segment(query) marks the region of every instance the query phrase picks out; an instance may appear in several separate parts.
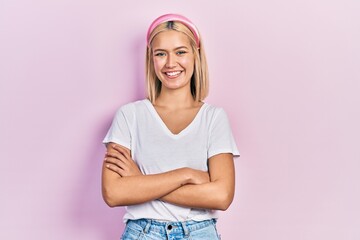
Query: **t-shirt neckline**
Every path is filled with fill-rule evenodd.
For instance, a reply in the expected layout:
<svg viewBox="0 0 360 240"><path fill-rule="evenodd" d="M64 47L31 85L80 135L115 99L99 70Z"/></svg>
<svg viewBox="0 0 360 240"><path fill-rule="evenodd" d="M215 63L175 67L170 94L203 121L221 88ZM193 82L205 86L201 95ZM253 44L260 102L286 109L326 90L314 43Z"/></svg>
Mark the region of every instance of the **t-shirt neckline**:
<svg viewBox="0 0 360 240"><path fill-rule="evenodd" d="M207 103L203 102L203 104L200 108L191 122L183 129L179 132L180 133L175 134L168 128L162 119L149 99L145 99L144 103L145 103L151 113L156 119L157 121L161 126L165 132L173 138L178 138L183 136L187 134L193 127L196 123L200 117L203 111L207 105Z"/></svg>

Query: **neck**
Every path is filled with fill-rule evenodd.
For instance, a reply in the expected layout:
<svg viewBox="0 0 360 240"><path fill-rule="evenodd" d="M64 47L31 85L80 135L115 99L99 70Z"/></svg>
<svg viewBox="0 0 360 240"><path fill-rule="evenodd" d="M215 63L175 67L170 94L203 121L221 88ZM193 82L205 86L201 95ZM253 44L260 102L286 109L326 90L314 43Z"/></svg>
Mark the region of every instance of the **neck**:
<svg viewBox="0 0 360 240"><path fill-rule="evenodd" d="M194 100L194 99L190 91L183 91L173 90L175 91L169 90L164 90L164 92L162 88L162 90L155 102L154 105L158 106L171 108L175 109L182 108L186 108L193 107L199 103Z"/></svg>

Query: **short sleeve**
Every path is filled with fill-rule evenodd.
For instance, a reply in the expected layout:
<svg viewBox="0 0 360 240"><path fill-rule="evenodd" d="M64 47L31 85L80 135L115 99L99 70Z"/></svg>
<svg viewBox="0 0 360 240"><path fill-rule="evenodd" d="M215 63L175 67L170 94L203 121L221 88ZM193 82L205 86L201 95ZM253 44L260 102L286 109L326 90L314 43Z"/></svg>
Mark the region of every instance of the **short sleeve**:
<svg viewBox="0 0 360 240"><path fill-rule="evenodd" d="M210 131L208 149L208 158L221 153L231 153L235 157L239 157L240 155L234 139L229 121L227 115L224 110L220 108L217 111L215 115L212 123L210 126Z"/></svg>
<svg viewBox="0 0 360 240"><path fill-rule="evenodd" d="M116 113L116 114L112 122L111 126L106 135L103 141L104 144L111 142L113 142L121 145L129 149L131 149L131 136L130 131L127 120L124 113L122 109L119 109Z"/></svg>

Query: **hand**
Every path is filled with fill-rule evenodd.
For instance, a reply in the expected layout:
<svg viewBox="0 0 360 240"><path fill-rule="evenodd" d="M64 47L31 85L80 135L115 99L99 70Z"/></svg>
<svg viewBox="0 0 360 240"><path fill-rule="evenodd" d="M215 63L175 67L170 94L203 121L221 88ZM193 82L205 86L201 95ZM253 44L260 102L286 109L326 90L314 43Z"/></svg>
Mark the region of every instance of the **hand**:
<svg viewBox="0 0 360 240"><path fill-rule="evenodd" d="M210 181L210 176L208 172L207 171L203 171L199 170L191 169L191 176L192 176L190 181L189 184L200 184L209 183Z"/></svg>
<svg viewBox="0 0 360 240"><path fill-rule="evenodd" d="M142 175L142 173L135 162L131 157L130 152L127 148L122 147L121 145L115 144L109 149L108 147L108 150L106 154L104 159L106 168L118 174L122 177L124 177Z"/></svg>

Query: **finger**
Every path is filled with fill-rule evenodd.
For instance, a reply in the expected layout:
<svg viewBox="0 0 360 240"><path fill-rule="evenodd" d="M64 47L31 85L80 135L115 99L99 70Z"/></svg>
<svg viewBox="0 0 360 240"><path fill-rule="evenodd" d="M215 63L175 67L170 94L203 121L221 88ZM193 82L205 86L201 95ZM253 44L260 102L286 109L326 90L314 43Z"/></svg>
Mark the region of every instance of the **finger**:
<svg viewBox="0 0 360 240"><path fill-rule="evenodd" d="M113 158L117 159L121 161L123 165L125 165L129 167L133 165L134 161L130 158L127 158L123 155L119 153L117 154L112 154L110 153L105 155L105 158Z"/></svg>
<svg viewBox="0 0 360 240"><path fill-rule="evenodd" d="M105 164L105 167L110 170L120 175L121 177L122 175L123 171L121 171L123 170L115 165L111 164L106 163L108 164Z"/></svg>
<svg viewBox="0 0 360 240"><path fill-rule="evenodd" d="M107 153L118 156L122 155L123 156L128 159L131 159L130 152L128 149L124 148L120 145L116 145L115 147L114 145L112 149L108 149Z"/></svg>
<svg viewBox="0 0 360 240"><path fill-rule="evenodd" d="M122 147L117 145L118 146L113 146L113 147L116 152L121 154L126 158L130 160L131 158L129 150L126 149Z"/></svg>
<svg viewBox="0 0 360 240"><path fill-rule="evenodd" d="M119 152L112 148L111 149L107 149L106 153L104 154L110 153L115 154L119 154Z"/></svg>
<svg viewBox="0 0 360 240"><path fill-rule="evenodd" d="M129 165L134 161L130 158L128 158L121 153L117 152L116 153L110 152L112 153L106 153L105 158L107 157L116 158L120 160L125 164Z"/></svg>
<svg viewBox="0 0 360 240"><path fill-rule="evenodd" d="M136 174L135 174L127 169L128 170L124 169L123 169L117 166L112 164L107 164L106 162L105 167L108 169L118 174L122 177L132 176L137 175L141 175L141 172Z"/></svg>
<svg viewBox="0 0 360 240"><path fill-rule="evenodd" d="M106 155L104 160L109 159L106 161L108 161L121 167L124 169L129 167L131 164L131 160L129 160L126 158L121 154L106 154Z"/></svg>
<svg viewBox="0 0 360 240"><path fill-rule="evenodd" d="M116 158L111 157L107 157L103 160L107 163L109 163L115 165L120 168L126 170L124 169L128 169L128 168L127 164L123 162L123 161Z"/></svg>
<svg viewBox="0 0 360 240"><path fill-rule="evenodd" d="M120 159L125 159L125 156L123 154L116 152L108 152L105 154L105 158L108 157L110 157Z"/></svg>
<svg viewBox="0 0 360 240"><path fill-rule="evenodd" d="M104 158L109 158L108 162L109 161L110 161L115 164L121 167L122 169L127 170L130 168L132 168L132 162L134 161L130 160L129 160L122 156L123 157L119 158L110 157L109 156Z"/></svg>
<svg viewBox="0 0 360 240"><path fill-rule="evenodd" d="M111 146L114 147L112 148L119 152L123 154L126 158L130 159L131 158L130 153L130 151L126 148L120 145L116 144L116 145Z"/></svg>

